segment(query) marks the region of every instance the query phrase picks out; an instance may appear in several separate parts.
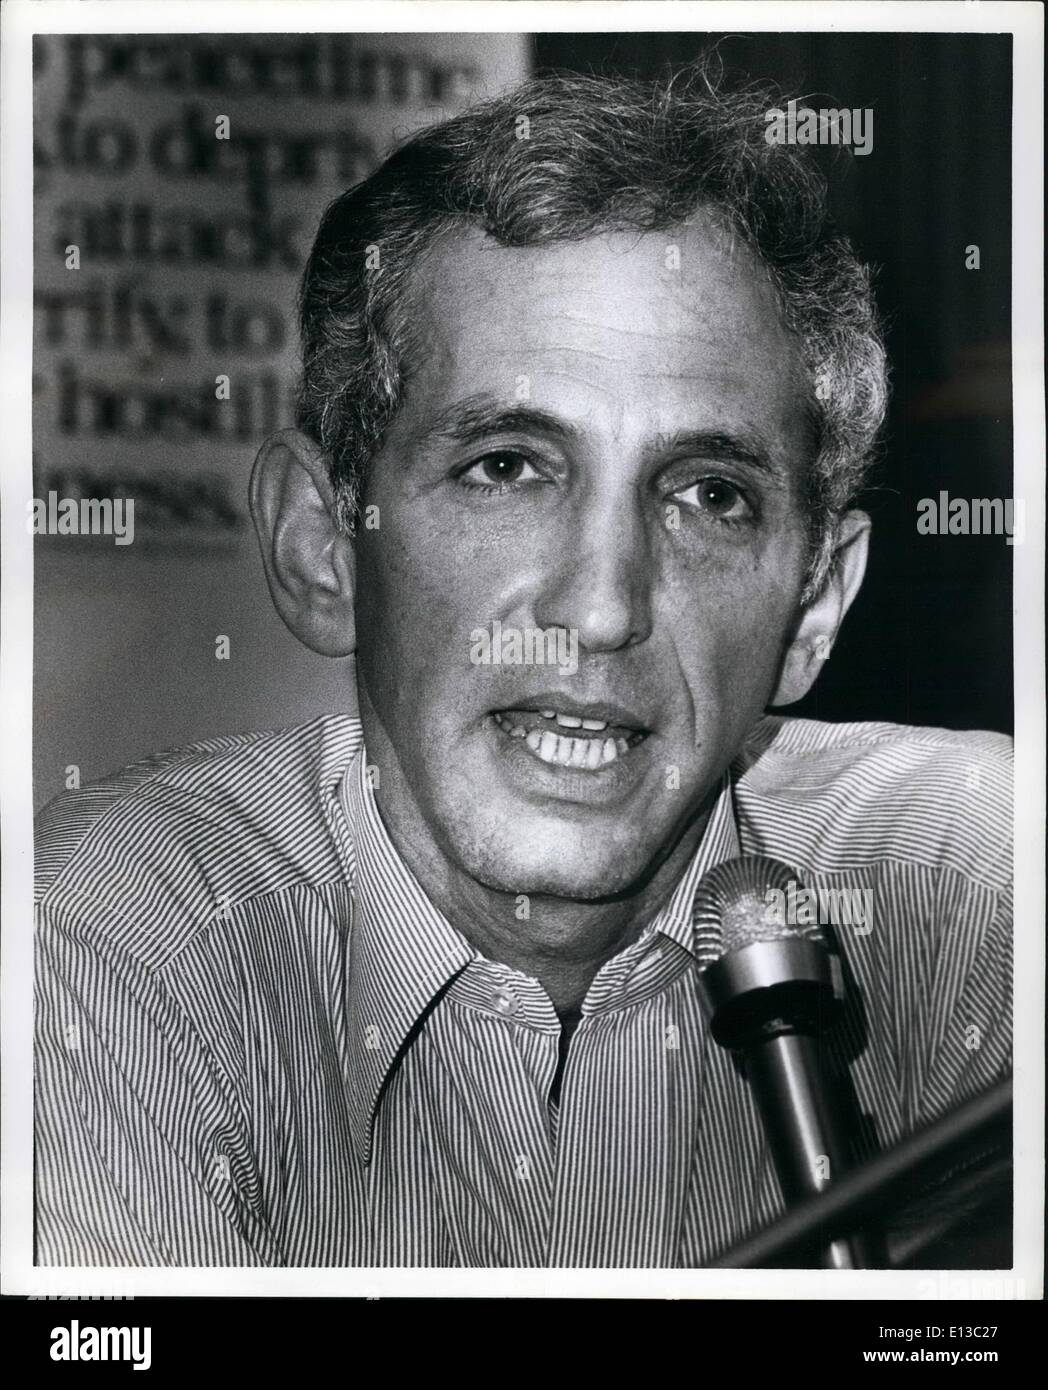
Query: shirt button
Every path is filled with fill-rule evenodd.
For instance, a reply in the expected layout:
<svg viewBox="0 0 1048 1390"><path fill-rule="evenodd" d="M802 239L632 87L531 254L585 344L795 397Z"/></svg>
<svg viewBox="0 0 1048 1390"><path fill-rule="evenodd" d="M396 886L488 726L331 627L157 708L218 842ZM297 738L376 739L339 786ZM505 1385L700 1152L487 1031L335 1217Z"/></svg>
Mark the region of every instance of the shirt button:
<svg viewBox="0 0 1048 1390"><path fill-rule="evenodd" d="M503 989L499 989L494 991L491 997L491 1004L496 1011L505 1016L513 1016L518 1012L520 1005L516 997L508 991Z"/></svg>

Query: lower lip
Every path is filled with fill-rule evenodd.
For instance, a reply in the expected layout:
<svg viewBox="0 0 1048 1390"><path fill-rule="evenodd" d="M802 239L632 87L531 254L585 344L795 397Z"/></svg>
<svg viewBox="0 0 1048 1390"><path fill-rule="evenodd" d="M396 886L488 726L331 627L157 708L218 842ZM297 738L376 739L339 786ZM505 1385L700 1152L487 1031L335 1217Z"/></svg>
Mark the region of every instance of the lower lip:
<svg viewBox="0 0 1048 1390"><path fill-rule="evenodd" d="M501 727L493 715L488 715L486 724L497 750L515 777L530 789L565 800L584 802L607 802L618 798L635 786L642 773L644 758L642 753L648 742L647 737L611 762L592 769L568 766L545 762L527 746L524 738L512 736Z"/></svg>

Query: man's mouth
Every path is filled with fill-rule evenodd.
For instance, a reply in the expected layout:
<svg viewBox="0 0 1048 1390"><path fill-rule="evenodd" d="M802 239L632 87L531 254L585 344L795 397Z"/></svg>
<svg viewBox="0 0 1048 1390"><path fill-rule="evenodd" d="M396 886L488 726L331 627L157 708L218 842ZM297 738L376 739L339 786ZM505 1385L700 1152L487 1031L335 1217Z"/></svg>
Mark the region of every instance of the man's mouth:
<svg viewBox="0 0 1048 1390"><path fill-rule="evenodd" d="M616 708L590 705L573 708L558 702L527 707L515 707L492 711L492 717L500 730L510 739L519 739L536 758L548 765L595 773L619 761L646 738L649 733L631 715Z"/></svg>

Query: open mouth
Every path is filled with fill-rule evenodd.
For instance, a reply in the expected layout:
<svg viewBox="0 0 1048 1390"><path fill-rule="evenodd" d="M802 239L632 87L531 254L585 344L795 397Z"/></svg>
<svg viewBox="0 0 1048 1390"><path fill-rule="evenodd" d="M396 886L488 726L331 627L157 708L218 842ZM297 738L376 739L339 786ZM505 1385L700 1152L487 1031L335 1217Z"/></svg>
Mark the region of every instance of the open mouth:
<svg viewBox="0 0 1048 1390"><path fill-rule="evenodd" d="M647 737L648 732L619 711L610 710L556 708L544 706L535 708L518 707L492 711L492 717L499 729L511 739L519 739L534 756L548 765L586 772L598 772L619 761Z"/></svg>

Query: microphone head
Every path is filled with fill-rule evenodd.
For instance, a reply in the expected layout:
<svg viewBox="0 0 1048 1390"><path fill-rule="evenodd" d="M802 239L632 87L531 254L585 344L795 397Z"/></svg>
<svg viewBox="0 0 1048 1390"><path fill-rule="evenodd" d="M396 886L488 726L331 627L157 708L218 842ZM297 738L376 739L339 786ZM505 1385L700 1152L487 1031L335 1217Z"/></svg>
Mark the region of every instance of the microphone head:
<svg viewBox="0 0 1048 1390"><path fill-rule="evenodd" d="M818 923L796 925L789 922L789 906L802 886L796 873L781 861L765 856L745 856L726 861L708 872L698 885L693 906L694 943L700 970L705 970L731 952L759 943L808 940L827 946L829 942Z"/></svg>
<svg viewBox="0 0 1048 1390"><path fill-rule="evenodd" d="M809 915L798 924L797 895L804 890L790 867L770 857L747 856L722 863L704 876L696 892L693 913L695 950L699 966L699 994L715 1040L727 1048L744 1049L785 1033L818 1034L835 1022L844 998L840 963L828 937Z"/></svg>

